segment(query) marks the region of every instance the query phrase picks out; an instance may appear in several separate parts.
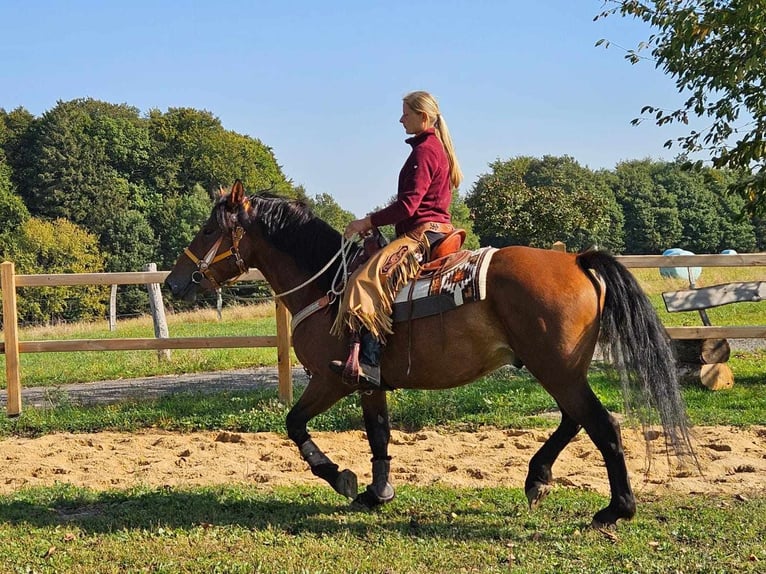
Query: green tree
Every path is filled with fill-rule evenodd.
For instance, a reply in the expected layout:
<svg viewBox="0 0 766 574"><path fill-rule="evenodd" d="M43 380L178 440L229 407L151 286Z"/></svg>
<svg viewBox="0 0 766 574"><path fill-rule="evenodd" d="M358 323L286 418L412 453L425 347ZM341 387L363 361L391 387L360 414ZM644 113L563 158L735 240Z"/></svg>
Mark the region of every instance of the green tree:
<svg viewBox="0 0 766 574"><path fill-rule="evenodd" d="M683 158L673 162L658 162L647 160L623 162L617 166L612 181L615 194L624 212L626 251L633 254L659 253L670 247L681 247L697 253L715 253L726 248L733 248L739 251L751 251L755 246L755 234L752 222L746 217L742 217L745 202L741 198L725 194L725 189L737 177L729 171L710 168L689 171Z"/></svg>
<svg viewBox="0 0 766 574"><path fill-rule="evenodd" d="M312 209L313 213L322 219L335 229L342 233L348 223L356 219L353 213L343 209L335 200L332 196L326 193L315 195L313 199L308 202Z"/></svg>
<svg viewBox="0 0 766 574"><path fill-rule="evenodd" d="M30 126L30 149L27 171L19 191L33 215L48 218L65 218L98 234L112 213L127 209L141 187L140 174L145 171L148 157L148 132L142 130L137 110L124 106L117 106L87 99L59 103Z"/></svg>
<svg viewBox="0 0 766 574"><path fill-rule="evenodd" d="M169 195L160 199L156 207L150 214L150 222L157 238L156 260L159 269L170 269L177 259L192 240L210 213L212 206L212 202L207 192L199 185L195 185L189 194L184 196L176 195Z"/></svg>
<svg viewBox="0 0 766 574"><path fill-rule="evenodd" d="M9 248L5 255L15 263L16 272L24 274L104 272L104 262L95 236L64 219L48 221L30 217L19 229L19 240ZM19 321L31 323L44 323L64 320L72 321L103 317L105 313L105 302L108 298L108 290L102 286L73 286L69 287L32 287L20 289L17 301Z"/></svg>
<svg viewBox="0 0 766 574"><path fill-rule="evenodd" d="M17 240L18 232L21 227L30 217L29 212L20 197L14 193L11 181L11 170L4 160L0 152L0 256L2 261L7 258L4 254Z"/></svg>
<svg viewBox="0 0 766 574"><path fill-rule="evenodd" d="M464 244L464 248L469 249L478 249L480 246L479 238L473 230L473 219L469 208L464 199L460 194L457 189L453 190L450 212L452 224L457 228L466 230L466 238Z"/></svg>
<svg viewBox="0 0 766 574"><path fill-rule="evenodd" d="M223 128L219 119L209 112L186 108L171 108L165 113L153 109L149 115L149 128L153 142L152 181L155 187L169 194L183 195L191 192L195 185L199 185L211 195L221 187L228 187L237 179L241 179L249 193L268 190L284 196L295 197L295 189L285 177L270 148L258 140Z"/></svg>
<svg viewBox="0 0 766 574"><path fill-rule="evenodd" d="M714 167L748 171L748 175L731 187L744 197L749 207L757 212L766 211L766 92L764 88L766 65L764 42L766 35L766 11L762 2L750 0L606 0L608 6L597 18L615 14L637 18L651 25L654 30L647 40L627 52L626 59L635 64L644 59L643 53L649 52L657 67L673 78L679 91L689 96L679 108L667 110L661 105L646 105L641 112L643 116L632 121L637 123L650 116L659 126L679 122L687 124L690 116L702 117L709 126L700 131L694 130L676 141L685 152L708 151ZM671 147L674 142L670 139L664 146ZM610 45L605 39L597 43Z"/></svg>
<svg viewBox="0 0 766 574"><path fill-rule="evenodd" d="M5 153L6 160L11 169L11 180L20 190L22 177L28 173L30 161L29 153L30 147L30 127L34 120L34 116L21 106L10 112L0 108L0 129L3 133L0 137L0 146Z"/></svg>
<svg viewBox="0 0 766 574"><path fill-rule="evenodd" d="M147 263L155 262L156 242L153 230L146 218L140 211L130 209L123 211L116 211L104 225L99 241L105 253L105 270L111 272L133 272L142 271ZM121 293L117 300L117 312L122 315L138 314L145 313L148 309L148 293L143 286L130 285L121 287Z"/></svg>
<svg viewBox="0 0 766 574"><path fill-rule="evenodd" d="M572 249L586 248L594 244L618 251L622 248L622 216L606 177L581 166L571 157L546 156L541 159L524 156L505 161L496 161L490 164L492 172L481 176L468 195L466 202L474 217L474 228L482 243L497 246L516 244L547 248L557 241L563 241Z"/></svg>
<svg viewBox="0 0 766 574"><path fill-rule="evenodd" d="M679 246L683 230L675 197L664 188L656 183L653 177L653 162L649 159L628 161L618 164L614 172L613 185L614 194L622 210L624 218L624 233L626 254L652 254L661 252L669 247Z"/></svg>

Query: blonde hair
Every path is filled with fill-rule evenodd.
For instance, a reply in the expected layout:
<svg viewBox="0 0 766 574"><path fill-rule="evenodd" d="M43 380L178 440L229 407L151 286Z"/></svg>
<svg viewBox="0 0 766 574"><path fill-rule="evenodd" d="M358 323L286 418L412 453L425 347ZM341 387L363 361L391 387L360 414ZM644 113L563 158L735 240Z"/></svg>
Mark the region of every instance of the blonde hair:
<svg viewBox="0 0 766 574"><path fill-rule="evenodd" d="M458 162L448 128L446 122L440 112L438 103L434 96L424 91L414 91L403 97L404 103L414 112L419 114L422 113L426 114L429 126L433 126L436 134L443 146L449 162L450 170L450 181L453 188L458 188L463 179L463 175Z"/></svg>

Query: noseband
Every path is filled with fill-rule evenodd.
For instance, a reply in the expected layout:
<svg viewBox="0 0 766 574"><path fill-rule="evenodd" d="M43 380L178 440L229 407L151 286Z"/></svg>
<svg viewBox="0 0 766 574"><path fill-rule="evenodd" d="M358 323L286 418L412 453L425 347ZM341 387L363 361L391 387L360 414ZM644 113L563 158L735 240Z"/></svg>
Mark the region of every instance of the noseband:
<svg viewBox="0 0 766 574"><path fill-rule="evenodd" d="M220 289L224 285L234 282L240 276L248 271L248 267L241 255L239 251L239 244L245 233L244 228L237 224L231 231L231 235L232 247L218 254L218 250L224 238L223 234L219 237L207 253L203 258L198 258L188 247L183 251L191 261L197 265L197 270L192 273L191 279L192 283L200 284L203 278L207 279L216 289ZM234 257L240 274L220 284L211 274L210 269L213 265L230 257Z"/></svg>

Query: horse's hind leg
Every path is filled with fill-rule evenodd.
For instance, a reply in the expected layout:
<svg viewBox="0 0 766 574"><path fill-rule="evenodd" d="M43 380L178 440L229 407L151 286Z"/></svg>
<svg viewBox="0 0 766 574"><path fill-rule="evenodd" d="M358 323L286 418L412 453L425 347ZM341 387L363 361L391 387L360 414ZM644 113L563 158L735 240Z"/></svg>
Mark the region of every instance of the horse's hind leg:
<svg viewBox="0 0 766 574"><path fill-rule="evenodd" d="M552 480L552 465L563 450L567 446L580 430L581 426L572 419L565 411L561 409L562 418L558 427L532 458L529 463L529 468L525 483L525 491L530 508L534 509L545 496L549 493Z"/></svg>
<svg viewBox="0 0 766 574"><path fill-rule="evenodd" d="M307 424L311 419L325 411L351 391L344 385L335 384L319 379L314 375L298 401L289 412L286 418L286 424L288 436L297 445L302 456L310 466L312 473L330 484L337 493L352 499L358 495L358 484L356 475L348 469L339 472L338 465L332 462L313 441L307 429Z"/></svg>
<svg viewBox="0 0 766 574"><path fill-rule="evenodd" d="M388 448L390 437L390 421L387 406L386 393L381 390L362 394L361 401L366 431L372 454L372 483L356 498L355 503L367 508L371 508L391 501L395 495L394 487L389 483L390 463L391 458L388 454Z"/></svg>
<svg viewBox="0 0 766 574"><path fill-rule="evenodd" d="M604 407L588 385L584 382L579 393L572 392L576 387L571 387L569 393L561 393L555 397L564 411L568 413L572 419L583 427L603 456L608 474L611 498L608 506L596 513L592 523L594 527L614 527L618 519L631 519L636 513L636 503L629 480L621 438L620 427L617 421Z"/></svg>

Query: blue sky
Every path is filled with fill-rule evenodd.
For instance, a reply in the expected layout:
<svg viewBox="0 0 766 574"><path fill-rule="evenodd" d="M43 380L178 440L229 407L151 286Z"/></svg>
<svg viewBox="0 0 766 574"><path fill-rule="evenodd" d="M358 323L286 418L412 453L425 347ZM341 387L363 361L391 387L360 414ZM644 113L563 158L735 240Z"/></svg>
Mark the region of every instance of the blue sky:
<svg viewBox="0 0 766 574"><path fill-rule="evenodd" d="M569 155L590 168L612 168L620 160L650 157L669 160L676 152L663 149L664 141L685 132L656 126L649 122L635 128L629 123L646 103L672 109L682 101L672 82L649 62L631 67L620 49L593 46L601 37L630 48L650 33L642 23L615 16L592 22L603 6L602 0L461 0L379 1L227 0L211 1L0 0L0 107L10 110L21 105L37 116L54 107L57 101L86 97L135 106L142 111L188 106L211 111L229 129L258 138L273 150L286 175L313 195L329 192L342 206L360 216L394 196L398 172L409 150L399 119L403 94L424 88L438 97L466 177L460 192L466 194L491 161L523 155Z"/></svg>

